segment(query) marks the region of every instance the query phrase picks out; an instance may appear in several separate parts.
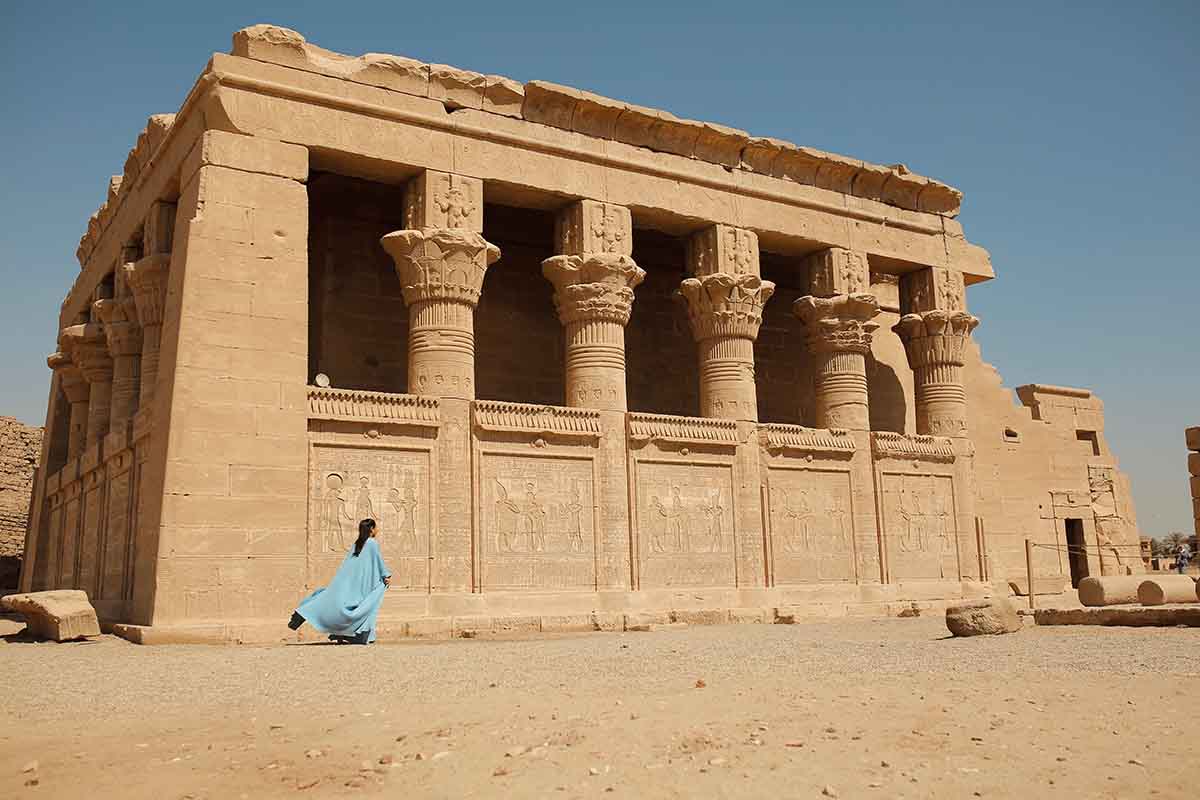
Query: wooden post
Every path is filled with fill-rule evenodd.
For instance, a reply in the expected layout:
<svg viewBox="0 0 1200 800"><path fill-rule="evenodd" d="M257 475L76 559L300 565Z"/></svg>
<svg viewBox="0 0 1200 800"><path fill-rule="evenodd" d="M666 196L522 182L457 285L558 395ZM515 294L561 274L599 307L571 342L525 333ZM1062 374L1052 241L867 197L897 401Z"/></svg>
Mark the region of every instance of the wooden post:
<svg viewBox="0 0 1200 800"><path fill-rule="evenodd" d="M1028 537L1025 541L1025 550L1027 573L1029 607L1032 611L1035 607L1035 601L1034 576L1032 562L1032 542Z"/></svg>

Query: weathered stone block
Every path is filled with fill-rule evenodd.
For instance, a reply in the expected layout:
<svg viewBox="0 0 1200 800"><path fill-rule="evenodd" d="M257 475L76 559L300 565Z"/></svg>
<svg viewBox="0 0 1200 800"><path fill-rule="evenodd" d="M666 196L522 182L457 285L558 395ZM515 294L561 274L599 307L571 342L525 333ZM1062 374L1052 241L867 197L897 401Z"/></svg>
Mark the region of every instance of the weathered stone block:
<svg viewBox="0 0 1200 800"><path fill-rule="evenodd" d="M0 599L0 605L25 617L29 633L36 638L55 640L59 642L100 635L100 630L96 613L85 592L78 590L54 590L48 591L8 595Z"/></svg>
<svg viewBox="0 0 1200 800"><path fill-rule="evenodd" d="M1021 619L1013 605L1005 598L998 597L993 599L949 606L946 610L946 626L955 637L1011 633L1020 630L1022 626Z"/></svg>
<svg viewBox="0 0 1200 800"><path fill-rule="evenodd" d="M1200 451L1200 426L1190 427L1185 429L1185 441L1187 449L1194 451Z"/></svg>
<svg viewBox="0 0 1200 800"><path fill-rule="evenodd" d="M1140 576L1107 576L1101 577L1089 576L1081 580L1078 587L1078 595L1081 605L1094 607L1134 603L1138 602L1138 589L1144 578Z"/></svg>
<svg viewBox="0 0 1200 800"><path fill-rule="evenodd" d="M1143 606L1155 606L1170 603L1190 603L1197 602L1197 589L1196 582L1188 575L1161 575L1140 581L1137 590L1137 599Z"/></svg>

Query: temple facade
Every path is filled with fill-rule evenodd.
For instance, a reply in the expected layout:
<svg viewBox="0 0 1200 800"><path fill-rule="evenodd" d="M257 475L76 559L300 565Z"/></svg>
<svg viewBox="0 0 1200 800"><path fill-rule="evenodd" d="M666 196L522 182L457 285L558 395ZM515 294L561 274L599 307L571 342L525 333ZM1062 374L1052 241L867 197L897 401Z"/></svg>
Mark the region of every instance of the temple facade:
<svg viewBox="0 0 1200 800"><path fill-rule="evenodd" d="M131 638L246 640L279 637L297 599L333 574L365 516L378 520L382 550L394 573L380 632L415 635L494 627L619 627L629 617L768 620L782 609L811 614L892 613L901 607L1026 586L1025 539L1033 539L1036 588L1062 592L1084 576L1142 570L1129 487L1105 441L1102 403L1086 390L1034 384L1010 392L980 355L966 289L994 277L987 251L967 241L957 219L962 193L930 178L538 81L526 83L388 55L343 56L312 45L292 30L260 25L234 34L232 55L215 54L176 115L152 116L79 245L80 272L63 303L21 588L84 588L104 621Z"/></svg>

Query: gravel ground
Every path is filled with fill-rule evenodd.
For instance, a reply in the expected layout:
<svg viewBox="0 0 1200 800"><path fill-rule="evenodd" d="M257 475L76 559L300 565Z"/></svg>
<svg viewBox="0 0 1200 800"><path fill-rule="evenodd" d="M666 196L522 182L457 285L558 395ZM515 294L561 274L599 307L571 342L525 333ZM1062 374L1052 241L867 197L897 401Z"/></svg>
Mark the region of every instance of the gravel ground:
<svg viewBox="0 0 1200 800"><path fill-rule="evenodd" d="M1200 629L1027 628L1014 636L950 639L940 618L903 620L846 620L800 625L702 627L651 632L342 647L320 644L263 647L135 646L110 637L73 645L0 643L0 665L7 684L0 710L0 797L77 797L83 781L92 797L176 797L389 796L400 792L427 797L740 797L764 795L858 797L1190 797L1200 728Z"/></svg>

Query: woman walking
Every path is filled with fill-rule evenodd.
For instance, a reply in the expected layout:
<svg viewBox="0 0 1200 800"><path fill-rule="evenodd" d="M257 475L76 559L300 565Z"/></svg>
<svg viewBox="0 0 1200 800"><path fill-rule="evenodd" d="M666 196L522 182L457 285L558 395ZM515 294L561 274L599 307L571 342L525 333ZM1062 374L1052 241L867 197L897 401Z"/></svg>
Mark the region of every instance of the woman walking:
<svg viewBox="0 0 1200 800"><path fill-rule="evenodd" d="M391 573L384 562L375 538L377 528L375 520L367 518L360 522L357 540L327 587L317 589L303 600L293 613L289 626L294 631L307 621L318 630L329 634L329 638L338 643L366 644L375 640L376 621L386 588L390 585Z"/></svg>

